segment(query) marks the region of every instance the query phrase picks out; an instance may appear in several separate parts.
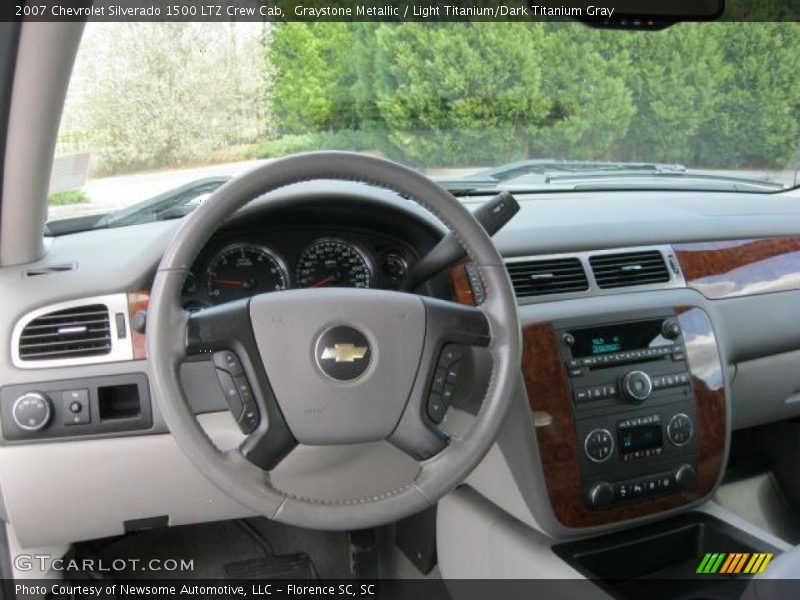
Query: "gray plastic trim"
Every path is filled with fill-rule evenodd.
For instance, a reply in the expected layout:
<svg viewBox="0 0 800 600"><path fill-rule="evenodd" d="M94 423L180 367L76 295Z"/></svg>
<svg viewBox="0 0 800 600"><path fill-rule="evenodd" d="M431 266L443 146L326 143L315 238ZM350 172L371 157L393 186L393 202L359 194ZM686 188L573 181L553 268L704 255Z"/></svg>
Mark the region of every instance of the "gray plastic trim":
<svg viewBox="0 0 800 600"><path fill-rule="evenodd" d="M16 324L12 332L11 341L11 354L13 366L23 369L41 369L107 363L133 360L133 350L128 312L127 294L122 293L82 298L58 303L39 308L24 315ZM109 321L111 328L111 351L104 355L59 359L24 360L19 354L20 337L25 326L36 318L49 313L93 304L101 304L106 306L109 312ZM115 316L122 313L125 328L124 335L121 339L116 330L116 321Z"/></svg>

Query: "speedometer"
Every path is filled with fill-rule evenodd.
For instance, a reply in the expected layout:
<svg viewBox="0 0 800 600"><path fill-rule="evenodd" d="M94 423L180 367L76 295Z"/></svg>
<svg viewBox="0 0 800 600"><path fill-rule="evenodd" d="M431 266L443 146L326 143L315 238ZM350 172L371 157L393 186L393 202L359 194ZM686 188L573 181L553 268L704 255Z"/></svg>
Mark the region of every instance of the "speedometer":
<svg viewBox="0 0 800 600"><path fill-rule="evenodd" d="M354 245L339 239L331 238L322 238L311 243L302 253L298 261L296 272L297 284L302 287L347 287L366 288L370 287L372 270L370 263L366 255Z"/></svg>
<svg viewBox="0 0 800 600"><path fill-rule="evenodd" d="M207 293L209 299L214 305L262 293L283 290L289 286L289 276L283 261L274 252L263 246L253 244L241 243L228 246L217 253L211 261L206 273Z"/></svg>

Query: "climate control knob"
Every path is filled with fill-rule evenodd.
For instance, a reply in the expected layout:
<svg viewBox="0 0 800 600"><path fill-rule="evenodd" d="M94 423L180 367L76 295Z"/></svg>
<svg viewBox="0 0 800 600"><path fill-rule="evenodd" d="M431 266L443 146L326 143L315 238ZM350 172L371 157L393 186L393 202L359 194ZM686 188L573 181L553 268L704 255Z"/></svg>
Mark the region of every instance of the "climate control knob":
<svg viewBox="0 0 800 600"><path fill-rule="evenodd" d="M693 432L693 424L691 418L682 412L673 416L670 420L667 427L667 434L670 441L673 445L680 447L688 443L691 439Z"/></svg>
<svg viewBox="0 0 800 600"><path fill-rule="evenodd" d="M608 459L611 455L614 449L614 439L610 432L606 429L594 429L586 435L584 442L584 448L586 456L593 462L602 462Z"/></svg>
<svg viewBox="0 0 800 600"><path fill-rule="evenodd" d="M50 420L52 415L52 402L46 395L39 392L28 392L16 399L12 408L12 416L15 423L19 428L28 431L37 431L46 427Z"/></svg>
<svg viewBox="0 0 800 600"><path fill-rule="evenodd" d="M627 373L621 378L620 387L626 399L634 403L640 403L646 400L652 392L653 386L652 381L646 372L635 370Z"/></svg>
<svg viewBox="0 0 800 600"><path fill-rule="evenodd" d="M607 482L600 482L592 485L587 494L588 505L593 508L602 508L608 506L614 501L615 493L613 486Z"/></svg>
<svg viewBox="0 0 800 600"><path fill-rule="evenodd" d="M675 471L675 481L680 488L684 489L688 489L694 484L696 477L696 471L694 467L688 464L683 464Z"/></svg>

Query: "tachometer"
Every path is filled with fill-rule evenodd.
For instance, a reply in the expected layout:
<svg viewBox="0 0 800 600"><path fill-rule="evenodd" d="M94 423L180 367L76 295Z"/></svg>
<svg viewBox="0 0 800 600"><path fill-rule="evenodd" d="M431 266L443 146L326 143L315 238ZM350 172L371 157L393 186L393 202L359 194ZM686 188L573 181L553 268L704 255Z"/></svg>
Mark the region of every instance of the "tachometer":
<svg viewBox="0 0 800 600"><path fill-rule="evenodd" d="M297 284L302 287L346 287L367 288L371 286L372 269L369 261L365 254L355 246L342 240L333 238L322 238L311 243L302 253L298 261L296 272Z"/></svg>
<svg viewBox="0 0 800 600"><path fill-rule="evenodd" d="M206 272L207 293L211 302L218 304L262 293L283 290L289 286L289 277L285 265L279 256L266 247L254 244L240 243L225 247L213 257Z"/></svg>

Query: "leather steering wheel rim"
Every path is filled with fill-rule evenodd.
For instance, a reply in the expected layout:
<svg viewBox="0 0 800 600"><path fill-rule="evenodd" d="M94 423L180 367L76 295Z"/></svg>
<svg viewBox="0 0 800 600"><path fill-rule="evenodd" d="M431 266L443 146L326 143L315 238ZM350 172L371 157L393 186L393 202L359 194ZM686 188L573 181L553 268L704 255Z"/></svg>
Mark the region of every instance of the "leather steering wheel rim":
<svg viewBox="0 0 800 600"><path fill-rule="evenodd" d="M153 389L166 424L182 451L209 480L235 500L267 518L302 527L337 530L365 528L392 522L430 506L464 480L488 451L498 435L518 383L521 351L521 339L515 294L502 259L487 233L457 198L421 174L389 160L353 153L339 152L316 152L291 156L263 165L222 185L184 221L173 238L157 270L148 308L147 347ZM463 437L451 439L444 449L420 461L420 470L415 481L386 492L340 501L301 497L273 486L268 472L251 463L238 451L220 452L199 424L180 385L179 368L186 356L190 316L178 304L184 279L203 246L226 219L254 198L290 185L320 179L353 181L387 189L415 201L438 217L459 239L482 279L487 297L478 309L488 324L488 344L492 365L483 403L469 431ZM309 290L301 293L313 294L319 291Z"/></svg>

